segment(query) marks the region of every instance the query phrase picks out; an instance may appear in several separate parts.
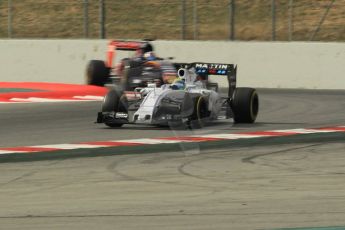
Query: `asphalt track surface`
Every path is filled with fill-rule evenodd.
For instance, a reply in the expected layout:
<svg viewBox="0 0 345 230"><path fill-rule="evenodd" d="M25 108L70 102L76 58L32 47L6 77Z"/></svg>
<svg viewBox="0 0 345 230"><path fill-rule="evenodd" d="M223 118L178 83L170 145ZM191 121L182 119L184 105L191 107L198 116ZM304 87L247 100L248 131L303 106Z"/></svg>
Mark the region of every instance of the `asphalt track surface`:
<svg viewBox="0 0 345 230"><path fill-rule="evenodd" d="M207 229L272 229L283 228L345 226L345 139L341 137L319 139L303 143L303 138L296 144L276 144L269 142L259 145L235 146L224 149L203 150L197 147L176 152L104 156L100 157L0 164L0 229ZM259 90L261 106L257 123L253 125L233 125L229 123L223 123L197 130L174 130L130 125L116 130L93 124L100 102L23 104L9 104L1 105L0 116L0 139L2 147L80 142L87 141L157 137L181 135L241 132L252 130L266 130L345 125L345 91L275 90Z"/></svg>
<svg viewBox="0 0 345 230"><path fill-rule="evenodd" d="M156 127L152 126L126 125L119 129L109 128L102 124L95 124L97 112L99 111L101 102L67 102L51 103L5 104L1 105L0 114L0 147L70 143L93 141L116 140L149 137L164 137L180 135L223 133L228 133L252 130L261 130L284 129L338 125L345 125L345 91L317 91L301 90L297 91L289 90L259 90L260 102L260 109L258 118L256 124L244 125L234 125L230 122L222 122L218 124L201 129L193 130L178 129L174 130L167 128Z"/></svg>

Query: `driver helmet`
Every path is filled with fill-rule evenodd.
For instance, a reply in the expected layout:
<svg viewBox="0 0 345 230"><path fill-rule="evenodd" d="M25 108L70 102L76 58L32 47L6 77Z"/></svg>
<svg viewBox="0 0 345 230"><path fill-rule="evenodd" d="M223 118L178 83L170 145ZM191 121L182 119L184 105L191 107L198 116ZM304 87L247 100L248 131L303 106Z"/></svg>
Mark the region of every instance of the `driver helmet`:
<svg viewBox="0 0 345 230"><path fill-rule="evenodd" d="M162 79L164 84L172 84L175 80L177 78L176 73L170 72L172 73L168 72L165 72L167 73L163 73Z"/></svg>
<svg viewBox="0 0 345 230"><path fill-rule="evenodd" d="M156 58L155 54L151 51L149 52L144 53L143 57L144 55L144 57L147 61L151 61L156 60Z"/></svg>

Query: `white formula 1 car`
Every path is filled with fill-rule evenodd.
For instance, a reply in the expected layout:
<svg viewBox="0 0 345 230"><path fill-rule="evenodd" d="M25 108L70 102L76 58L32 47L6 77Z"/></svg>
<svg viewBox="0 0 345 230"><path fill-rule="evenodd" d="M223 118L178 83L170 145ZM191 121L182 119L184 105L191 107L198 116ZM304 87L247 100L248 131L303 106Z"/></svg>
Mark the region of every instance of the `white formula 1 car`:
<svg viewBox="0 0 345 230"><path fill-rule="evenodd" d="M125 124L139 124L166 125L180 123L186 124L189 127L202 127L205 123L209 123L213 120L226 119L233 119L237 123L253 123L257 116L259 108L259 102L258 95L255 89L251 88L236 88L236 78L237 66L230 64L198 63L190 63L188 64L181 64L177 72L178 77L185 82L184 89L174 89L173 85L169 84L157 85L157 82L149 84L143 88L138 87L133 91L124 91L120 89L111 89L105 97L102 106L101 112L98 113L97 119L97 123L104 123L110 127L119 127ZM226 77L226 81L215 83L210 81L210 76L215 78ZM223 88L227 85L225 96L218 92L218 88Z"/></svg>

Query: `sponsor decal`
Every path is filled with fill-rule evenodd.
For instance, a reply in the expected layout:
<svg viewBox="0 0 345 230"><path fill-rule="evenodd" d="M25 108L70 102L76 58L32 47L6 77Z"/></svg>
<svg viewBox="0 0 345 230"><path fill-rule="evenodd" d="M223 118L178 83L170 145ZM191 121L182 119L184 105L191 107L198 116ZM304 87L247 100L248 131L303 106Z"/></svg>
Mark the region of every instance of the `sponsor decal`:
<svg viewBox="0 0 345 230"><path fill-rule="evenodd" d="M226 64L209 64L203 63L199 63L195 65L196 68L211 69L223 70L227 70L228 69L228 65Z"/></svg>
<svg viewBox="0 0 345 230"><path fill-rule="evenodd" d="M128 114L127 113L117 112L115 116L115 118L120 119L127 119L128 118Z"/></svg>

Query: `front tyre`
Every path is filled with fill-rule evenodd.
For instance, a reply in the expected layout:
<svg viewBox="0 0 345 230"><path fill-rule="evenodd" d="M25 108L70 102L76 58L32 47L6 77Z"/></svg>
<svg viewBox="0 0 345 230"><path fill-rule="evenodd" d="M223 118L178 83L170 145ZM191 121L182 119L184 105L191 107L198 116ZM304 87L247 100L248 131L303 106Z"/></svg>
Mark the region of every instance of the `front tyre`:
<svg viewBox="0 0 345 230"><path fill-rule="evenodd" d="M101 108L102 112L127 112L127 99L122 93L117 90L113 90L110 90L105 97ZM105 121L104 124L110 127L120 127L124 124L118 123L113 123Z"/></svg>
<svg viewBox="0 0 345 230"><path fill-rule="evenodd" d="M234 92L232 100L232 108L234 115L234 119L235 123L254 123L258 114L259 106L259 98L256 90L252 88L246 88L238 87Z"/></svg>
<svg viewBox="0 0 345 230"><path fill-rule="evenodd" d="M194 109L193 113L191 117L190 126L190 128L201 128L206 124L210 117L210 112L208 109L208 102L207 98L202 96L198 96L195 100Z"/></svg>

